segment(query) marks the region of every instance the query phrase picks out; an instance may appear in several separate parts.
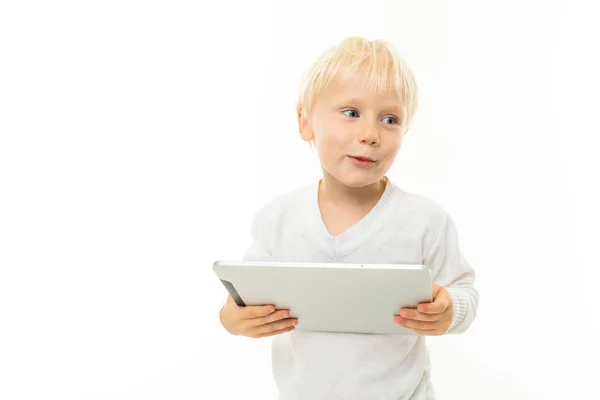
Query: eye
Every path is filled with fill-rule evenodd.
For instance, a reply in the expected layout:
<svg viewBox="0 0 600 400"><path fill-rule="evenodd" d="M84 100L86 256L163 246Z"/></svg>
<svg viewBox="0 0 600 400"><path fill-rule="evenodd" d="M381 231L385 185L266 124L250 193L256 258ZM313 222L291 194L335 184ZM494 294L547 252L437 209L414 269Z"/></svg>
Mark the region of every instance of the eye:
<svg viewBox="0 0 600 400"><path fill-rule="evenodd" d="M356 110L352 109L344 111L343 112L344 114L348 116L353 118L358 117L358 112Z"/></svg>
<svg viewBox="0 0 600 400"><path fill-rule="evenodd" d="M392 124L398 124L398 119L394 117L385 117L383 120L384 122Z"/></svg>

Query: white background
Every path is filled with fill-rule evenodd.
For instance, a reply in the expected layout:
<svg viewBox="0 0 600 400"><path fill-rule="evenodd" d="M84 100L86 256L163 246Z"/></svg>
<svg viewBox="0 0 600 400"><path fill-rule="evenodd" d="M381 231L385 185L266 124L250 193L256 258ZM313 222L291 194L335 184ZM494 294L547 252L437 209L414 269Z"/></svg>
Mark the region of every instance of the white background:
<svg viewBox="0 0 600 400"><path fill-rule="evenodd" d="M297 135L294 105L300 74L320 51L351 33L390 40L414 69L421 89L421 108L390 175L403 189L435 198L455 218L465 256L477 270L481 302L477 320L465 335L430 339L435 387L440 399L540 399L595 397L599 332L598 259L599 69L595 11L576 2L524 1L278 1L268 2L123 1L53 2L7 1L0 3L0 399L276 399L270 371L269 341L229 337L218 326L217 312L225 291L211 269L213 260L239 258L249 244L249 223L256 209L273 196L320 177L315 153Z"/></svg>

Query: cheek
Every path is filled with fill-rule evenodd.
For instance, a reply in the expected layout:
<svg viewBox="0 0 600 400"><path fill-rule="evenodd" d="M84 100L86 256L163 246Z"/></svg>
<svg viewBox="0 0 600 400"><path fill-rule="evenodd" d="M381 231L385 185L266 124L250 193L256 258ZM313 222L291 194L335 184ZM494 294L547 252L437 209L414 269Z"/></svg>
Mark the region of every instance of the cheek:
<svg viewBox="0 0 600 400"><path fill-rule="evenodd" d="M395 157L395 156L398 152L401 146L402 142L402 139L399 133L397 136L393 135L390 135L385 142L382 143L383 147L385 148L385 152L386 158L391 157Z"/></svg>
<svg viewBox="0 0 600 400"><path fill-rule="evenodd" d="M315 140L319 153L325 158L330 158L345 155L345 152L352 140L352 135L345 129L337 124L323 124L315 135Z"/></svg>
<svg viewBox="0 0 600 400"><path fill-rule="evenodd" d="M348 135L333 134L329 134L324 136L323 144L326 146L329 152L343 152L347 147L349 143Z"/></svg>

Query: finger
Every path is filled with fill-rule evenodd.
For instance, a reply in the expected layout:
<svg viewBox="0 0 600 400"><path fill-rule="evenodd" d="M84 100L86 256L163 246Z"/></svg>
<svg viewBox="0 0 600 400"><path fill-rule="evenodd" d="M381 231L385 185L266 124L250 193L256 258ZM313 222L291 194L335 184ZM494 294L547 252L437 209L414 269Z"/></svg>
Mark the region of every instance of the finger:
<svg viewBox="0 0 600 400"><path fill-rule="evenodd" d="M285 329L296 326L298 322L296 318L289 318L273 322L252 328L253 336L256 336Z"/></svg>
<svg viewBox="0 0 600 400"><path fill-rule="evenodd" d="M262 317L270 314L275 311L275 307L272 305L265 305L263 306L249 306L243 307L243 315L245 319L250 319Z"/></svg>
<svg viewBox="0 0 600 400"><path fill-rule="evenodd" d="M282 329L264 333L257 335L256 338L261 338L273 336L281 334L292 331L295 329L295 326L291 326L293 327L290 327Z"/></svg>
<svg viewBox="0 0 600 400"><path fill-rule="evenodd" d="M428 330L410 329L412 331L422 336L439 336L443 335L443 332L440 330Z"/></svg>
<svg viewBox="0 0 600 400"><path fill-rule="evenodd" d="M406 319L399 317L394 317L394 321L399 325L407 328L412 330L427 331L432 331L439 330L440 326L438 322L434 322L418 321Z"/></svg>
<svg viewBox="0 0 600 400"><path fill-rule="evenodd" d="M435 299L443 288L444 287L437 284L433 284L432 287L432 298Z"/></svg>
<svg viewBox="0 0 600 400"><path fill-rule="evenodd" d="M256 327L263 325L283 319L291 317L290 316L290 312L287 310L278 310L278 311L259 317L252 319L252 321Z"/></svg>
<svg viewBox="0 0 600 400"><path fill-rule="evenodd" d="M445 297L437 297L433 302L427 303L423 303L418 306L418 311L425 314L440 314L444 312L448 308L449 304Z"/></svg>
<svg viewBox="0 0 600 400"><path fill-rule="evenodd" d="M422 313L414 309L402 309L400 315L403 318L413 320L431 322L437 321L441 318L439 314L430 314Z"/></svg>

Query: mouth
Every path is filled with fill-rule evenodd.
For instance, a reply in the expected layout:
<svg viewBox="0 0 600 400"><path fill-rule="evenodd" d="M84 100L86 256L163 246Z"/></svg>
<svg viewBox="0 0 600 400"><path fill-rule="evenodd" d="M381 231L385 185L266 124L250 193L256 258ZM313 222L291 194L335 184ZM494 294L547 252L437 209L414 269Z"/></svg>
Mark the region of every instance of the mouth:
<svg viewBox="0 0 600 400"><path fill-rule="evenodd" d="M372 164L376 162L371 158L366 156L348 156L353 163L358 166L365 167L372 165Z"/></svg>

